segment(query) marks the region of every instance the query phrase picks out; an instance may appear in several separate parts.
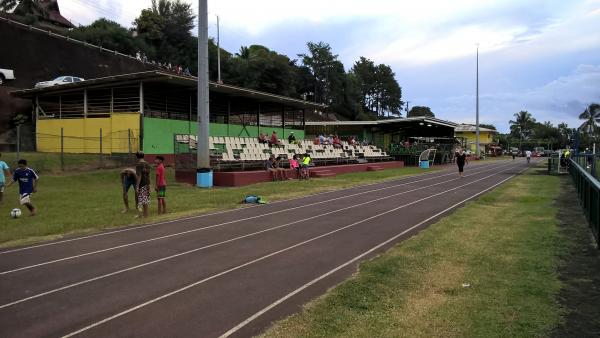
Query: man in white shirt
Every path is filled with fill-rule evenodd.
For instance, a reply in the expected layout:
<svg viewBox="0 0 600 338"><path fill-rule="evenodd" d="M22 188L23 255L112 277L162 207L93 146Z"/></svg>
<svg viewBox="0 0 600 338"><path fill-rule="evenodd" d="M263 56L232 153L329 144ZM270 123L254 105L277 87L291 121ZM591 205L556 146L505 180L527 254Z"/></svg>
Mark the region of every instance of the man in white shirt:
<svg viewBox="0 0 600 338"><path fill-rule="evenodd" d="M527 162L528 163L530 163L531 159L532 152L529 150L528 150L524 153L526 154Z"/></svg>

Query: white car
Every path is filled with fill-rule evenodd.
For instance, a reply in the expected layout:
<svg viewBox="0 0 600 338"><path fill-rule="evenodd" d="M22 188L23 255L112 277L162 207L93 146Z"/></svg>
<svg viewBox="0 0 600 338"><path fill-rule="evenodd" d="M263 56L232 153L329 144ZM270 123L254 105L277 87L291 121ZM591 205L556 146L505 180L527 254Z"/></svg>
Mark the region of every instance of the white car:
<svg viewBox="0 0 600 338"><path fill-rule="evenodd" d="M39 88L48 87L59 85L74 83L84 81L84 79L82 78L71 76L60 76L62 77L57 77L56 79L49 81L45 81L36 83L35 88Z"/></svg>
<svg viewBox="0 0 600 338"><path fill-rule="evenodd" d="M5 80L15 80L14 72L13 70L5 69L1 69L0 67L0 85L2 85L3 84Z"/></svg>

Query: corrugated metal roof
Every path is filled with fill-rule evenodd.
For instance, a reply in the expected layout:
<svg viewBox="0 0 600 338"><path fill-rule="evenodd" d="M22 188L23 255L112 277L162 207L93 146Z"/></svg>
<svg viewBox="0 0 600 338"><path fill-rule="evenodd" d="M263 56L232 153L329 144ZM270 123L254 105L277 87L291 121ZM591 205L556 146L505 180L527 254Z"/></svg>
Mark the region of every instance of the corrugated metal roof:
<svg viewBox="0 0 600 338"><path fill-rule="evenodd" d="M337 121L315 122L306 122L306 126L328 126L339 125L341 126L366 125L364 126L371 125L400 124L414 122L418 122L429 123L454 128L459 124L453 122L434 118L426 117L412 117L410 118L402 118L382 120L364 121Z"/></svg>
<svg viewBox="0 0 600 338"><path fill-rule="evenodd" d="M50 87L25 89L11 92L11 95L23 98L32 98L37 95L70 92L87 88L98 88L112 86L116 84L122 84L143 81L151 81L168 82L190 87L197 87L197 78L192 76L186 76L163 71L146 71L144 72L132 73L99 78L86 80L81 82ZM271 102L280 102L295 107L314 109L327 109L327 105L318 104L307 101L264 92L230 85L213 82L209 82L210 90L221 93Z"/></svg>
<svg viewBox="0 0 600 338"><path fill-rule="evenodd" d="M468 124L460 124L455 128L455 132L476 132L476 126ZM494 133L498 133L496 130L485 128L480 127L480 132L487 132Z"/></svg>

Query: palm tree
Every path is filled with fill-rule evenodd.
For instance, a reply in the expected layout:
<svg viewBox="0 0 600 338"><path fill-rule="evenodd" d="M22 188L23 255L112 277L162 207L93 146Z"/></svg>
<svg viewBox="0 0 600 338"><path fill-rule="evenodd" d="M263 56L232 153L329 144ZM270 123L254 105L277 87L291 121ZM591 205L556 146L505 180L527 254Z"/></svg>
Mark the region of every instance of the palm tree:
<svg viewBox="0 0 600 338"><path fill-rule="evenodd" d="M513 115L515 119L509 121L510 128L512 133L521 137L527 138L531 136L533 132L533 127L536 121L531 114L526 111L521 111Z"/></svg>
<svg viewBox="0 0 600 338"><path fill-rule="evenodd" d="M599 124L600 126L600 104L593 103L588 106L584 112L579 115L579 120L585 120L579 128L580 130L585 132L589 134L594 134L597 130Z"/></svg>
<svg viewBox="0 0 600 338"><path fill-rule="evenodd" d="M246 46L241 46L239 51L236 55L241 58L247 60L250 58L250 51L248 47Z"/></svg>

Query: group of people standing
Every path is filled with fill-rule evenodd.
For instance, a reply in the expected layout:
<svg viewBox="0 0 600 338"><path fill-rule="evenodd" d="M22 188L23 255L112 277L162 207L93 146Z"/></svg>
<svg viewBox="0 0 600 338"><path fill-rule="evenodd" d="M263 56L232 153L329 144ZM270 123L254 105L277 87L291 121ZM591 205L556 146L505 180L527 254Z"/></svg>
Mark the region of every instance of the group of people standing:
<svg viewBox="0 0 600 338"><path fill-rule="evenodd" d="M122 170L120 174L123 193L123 202L125 207L121 213L125 213L130 210L128 196L129 189L133 188L135 193L136 209L139 211L137 217L148 217L151 191L150 184L151 186L150 174L152 169L149 163L145 161L143 152L136 152L137 161L135 169L129 168ZM156 156L154 161L156 165L155 174L155 190L157 194L158 215L163 214L167 212L166 203L166 191L167 183L163 156Z"/></svg>

